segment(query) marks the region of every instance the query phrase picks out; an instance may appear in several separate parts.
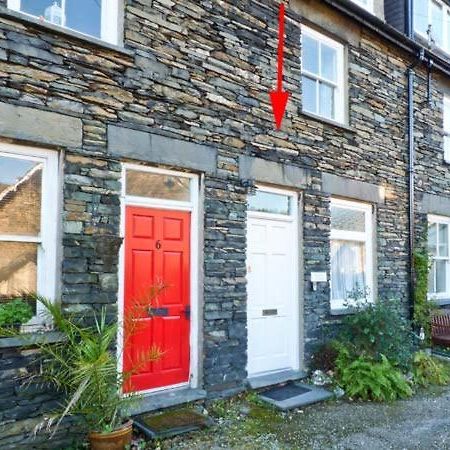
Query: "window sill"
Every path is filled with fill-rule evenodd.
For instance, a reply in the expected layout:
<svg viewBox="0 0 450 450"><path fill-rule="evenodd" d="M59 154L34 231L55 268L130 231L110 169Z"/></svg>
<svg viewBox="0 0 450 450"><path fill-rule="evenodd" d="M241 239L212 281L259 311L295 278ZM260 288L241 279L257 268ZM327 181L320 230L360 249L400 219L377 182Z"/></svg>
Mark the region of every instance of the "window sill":
<svg viewBox="0 0 450 450"><path fill-rule="evenodd" d="M436 299L430 298L429 300L433 301L436 305L441 306L445 306L450 305L450 298Z"/></svg>
<svg viewBox="0 0 450 450"><path fill-rule="evenodd" d="M72 30L65 28L63 28L30 16L3 6L0 6L0 17L4 17L10 19L14 19L26 24L31 24L43 29L65 36L73 38L98 47L102 47L128 56L132 56L135 54L131 51L119 45L112 44L97 38Z"/></svg>
<svg viewBox="0 0 450 450"><path fill-rule="evenodd" d="M38 332L26 334L19 334L15 336L5 337L0 337L0 349L12 348L25 347L32 347L40 344L51 343L56 343L64 341L64 335L59 332L53 331L51 332L44 332L38 333Z"/></svg>
<svg viewBox="0 0 450 450"><path fill-rule="evenodd" d="M341 308L331 308L330 313L331 316L342 316L347 315L354 314L356 313L356 309L355 308L347 307L348 308L343 307Z"/></svg>
<svg viewBox="0 0 450 450"><path fill-rule="evenodd" d="M351 127L343 123L339 122L329 119L327 119L318 115L300 110L299 112L300 116L320 122L326 125L330 125L336 128L350 132L355 133L357 133Z"/></svg>

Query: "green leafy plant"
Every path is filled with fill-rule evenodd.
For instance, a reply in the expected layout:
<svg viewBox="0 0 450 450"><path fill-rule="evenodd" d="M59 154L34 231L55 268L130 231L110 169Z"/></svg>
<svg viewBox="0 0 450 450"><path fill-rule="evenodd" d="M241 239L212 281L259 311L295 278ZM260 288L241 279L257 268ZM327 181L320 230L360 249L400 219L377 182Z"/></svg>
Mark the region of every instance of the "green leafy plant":
<svg viewBox="0 0 450 450"><path fill-rule="evenodd" d="M63 418L69 415L76 415L84 420L89 431L107 433L118 429L125 421L127 408L138 398L134 395L122 396L121 389L133 373L119 371L117 355L115 348L119 324L115 321L111 323L107 321L107 316L105 308L95 316L93 325L82 325L79 317L64 315L60 306L42 298L38 298L50 316L56 329L64 334L64 342L49 344L44 343L39 346L42 354L41 372L30 379L29 382L40 380L53 386L61 393L64 399L62 406L47 422L41 424L35 431L39 432L45 425L47 429L54 427L55 431ZM156 348L151 348L147 355L142 355L141 359L133 370L138 371L141 366L160 358L161 352ZM127 334L131 335L130 329L134 321L129 317L124 324Z"/></svg>
<svg viewBox="0 0 450 450"><path fill-rule="evenodd" d="M403 370L408 370L410 366L413 352L413 336L410 323L404 316L400 302L394 299L388 300L381 299L372 304L365 301L356 303L352 314L345 316L342 323L339 339L348 349L353 359L361 355L378 362L382 361L383 354L391 363Z"/></svg>
<svg viewBox="0 0 450 450"><path fill-rule="evenodd" d="M418 351L414 356L413 363L413 377L414 383L420 386L425 387L432 385L447 385L450 381L450 375L446 367L435 358L422 351Z"/></svg>
<svg viewBox="0 0 450 450"><path fill-rule="evenodd" d="M6 328L15 326L19 326L29 321L33 316L33 311L29 303L20 298L16 298L11 300L4 303L0 303L0 328Z"/></svg>
<svg viewBox="0 0 450 450"><path fill-rule="evenodd" d="M432 301L428 299L428 276L430 268L430 260L428 252L423 249L419 249L414 252L415 287L414 288L414 311L413 320L414 324L419 330L423 329L425 333L425 345L429 345L431 341L431 318L433 310L437 309L437 305Z"/></svg>
<svg viewBox="0 0 450 450"><path fill-rule="evenodd" d="M341 350L340 354L337 360L337 370L339 383L345 391L348 396L352 398L359 398L363 400L386 401L392 401L399 398L406 398L412 396L412 390L403 374L391 364L385 356L381 354L381 361L375 361L365 356L361 356L352 361L348 350Z"/></svg>

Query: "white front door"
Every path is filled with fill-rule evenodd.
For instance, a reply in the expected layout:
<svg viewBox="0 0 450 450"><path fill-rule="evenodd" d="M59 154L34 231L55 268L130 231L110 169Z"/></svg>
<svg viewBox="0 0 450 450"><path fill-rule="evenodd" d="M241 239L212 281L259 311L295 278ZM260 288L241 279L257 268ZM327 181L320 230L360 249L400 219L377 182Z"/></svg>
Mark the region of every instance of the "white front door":
<svg viewBox="0 0 450 450"><path fill-rule="evenodd" d="M249 206L247 232L247 269L248 293L247 302L248 332L248 376L289 369L299 370L299 319L298 282L298 265L297 261L298 247L297 198L296 194L272 189L258 191L255 197L249 197Z"/></svg>

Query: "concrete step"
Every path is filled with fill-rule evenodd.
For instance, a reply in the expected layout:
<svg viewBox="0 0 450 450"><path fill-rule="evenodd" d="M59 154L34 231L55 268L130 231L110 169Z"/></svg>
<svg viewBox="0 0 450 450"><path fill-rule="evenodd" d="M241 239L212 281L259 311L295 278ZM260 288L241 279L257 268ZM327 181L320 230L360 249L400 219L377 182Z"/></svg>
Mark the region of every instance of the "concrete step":
<svg viewBox="0 0 450 450"><path fill-rule="evenodd" d="M141 399L137 399L136 404L131 406L128 410L129 415L133 416L170 407L184 404L200 400L206 398L206 391L201 389L183 388L159 391L154 393L144 395Z"/></svg>
<svg viewBox="0 0 450 450"><path fill-rule="evenodd" d="M247 382L251 389L258 389L283 383L290 381L295 381L303 379L307 377L307 373L303 371L287 370L273 372L259 376L248 378Z"/></svg>
<svg viewBox="0 0 450 450"><path fill-rule="evenodd" d="M267 390L260 394L259 398L264 401L273 405L279 409L284 410L288 410L305 406L327 400L333 397L333 393L328 391L323 388L302 383L290 383L288 385Z"/></svg>

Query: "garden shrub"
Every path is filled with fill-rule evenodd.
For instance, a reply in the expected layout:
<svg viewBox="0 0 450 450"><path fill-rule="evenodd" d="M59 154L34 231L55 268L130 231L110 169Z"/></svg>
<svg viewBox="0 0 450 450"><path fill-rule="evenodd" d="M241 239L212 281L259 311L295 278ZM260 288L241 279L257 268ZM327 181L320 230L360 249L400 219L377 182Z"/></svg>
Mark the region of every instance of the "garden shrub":
<svg viewBox="0 0 450 450"><path fill-rule="evenodd" d="M425 387L432 385L445 385L449 383L450 379L449 373L446 367L435 358L422 351L421 351L414 354L413 365L413 377L414 383L420 386Z"/></svg>
<svg viewBox="0 0 450 450"><path fill-rule="evenodd" d="M415 285L414 292L414 316L413 318L414 324L419 330L423 328L425 335L425 345L429 345L431 340L431 319L432 311L437 308L437 305L432 301L428 299L428 275L430 268L430 259L427 251L421 249L414 252Z"/></svg>
<svg viewBox="0 0 450 450"><path fill-rule="evenodd" d="M312 358L311 365L311 370L321 370L325 372L335 371L336 367L336 361L339 355L341 344L338 342L333 340L320 345L314 353Z"/></svg>
<svg viewBox="0 0 450 450"><path fill-rule="evenodd" d="M337 359L337 370L339 383L349 397L382 402L383 401L391 401L401 398L406 398L412 396L412 390L403 374L389 362L385 356L381 354L381 361L376 361L366 356L361 356L352 361L348 350L342 349Z"/></svg>
<svg viewBox="0 0 450 450"><path fill-rule="evenodd" d="M378 362L382 361L382 354L393 365L405 371L410 369L413 350L413 336L410 323L404 318L399 300L379 300L375 303L359 302L354 308L354 314L350 314L344 317L339 338L349 350L351 356L355 359L360 355Z"/></svg>

